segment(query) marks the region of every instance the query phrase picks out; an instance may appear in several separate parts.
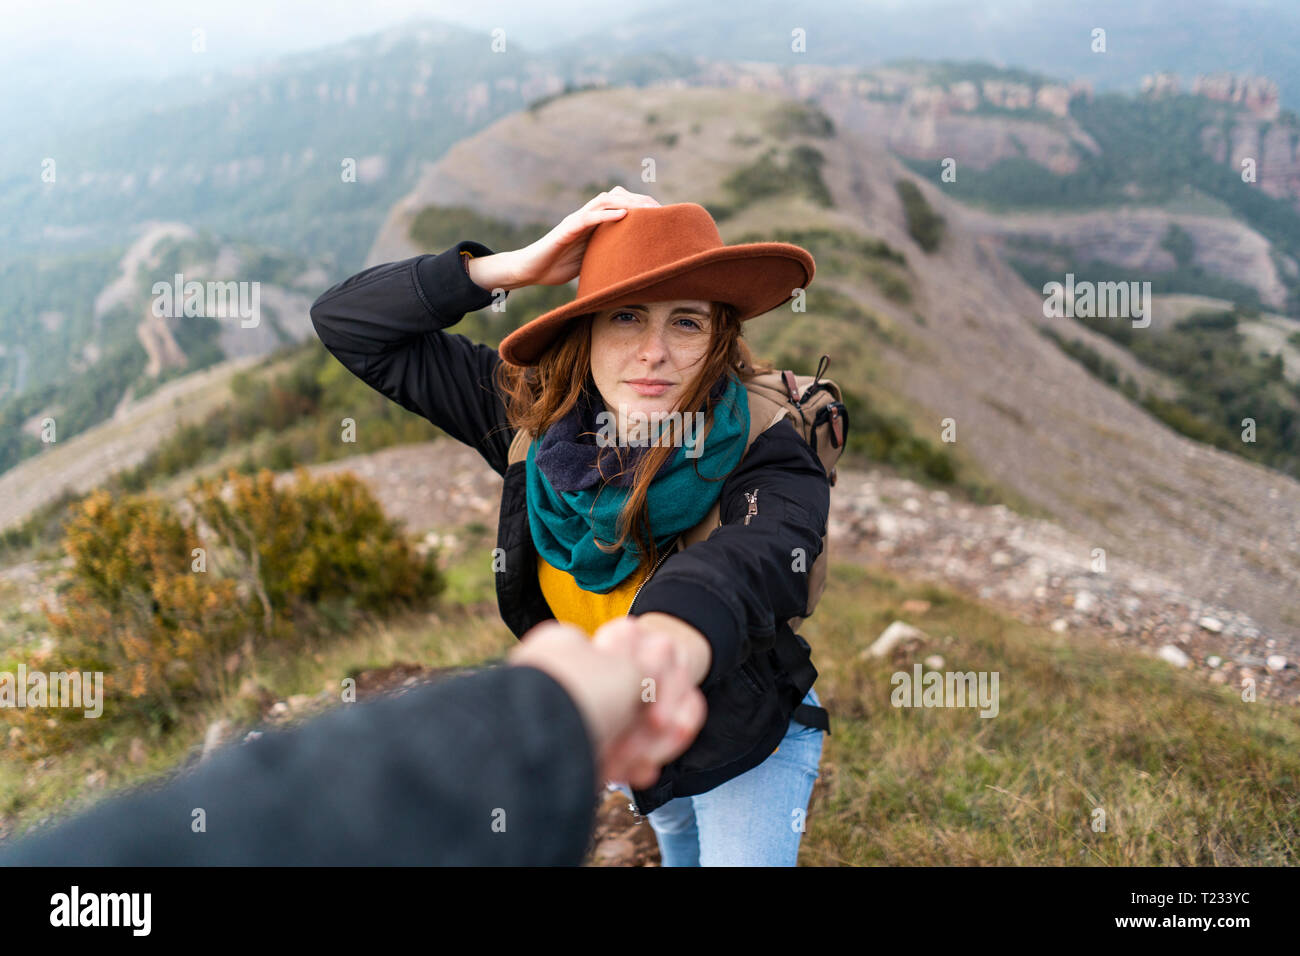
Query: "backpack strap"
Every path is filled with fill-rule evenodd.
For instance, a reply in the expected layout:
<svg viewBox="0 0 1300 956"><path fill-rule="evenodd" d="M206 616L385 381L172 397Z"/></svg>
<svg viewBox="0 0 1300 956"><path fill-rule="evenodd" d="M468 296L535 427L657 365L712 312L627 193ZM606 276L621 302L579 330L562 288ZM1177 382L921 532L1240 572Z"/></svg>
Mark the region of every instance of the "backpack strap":
<svg viewBox="0 0 1300 956"><path fill-rule="evenodd" d="M805 640L795 633L789 638L776 640L771 652L780 668L788 675L797 695L796 700L800 701L791 714L792 718L802 724L830 733L828 712L823 707L802 703L803 699L816 681L818 673L811 661L811 649Z"/></svg>
<svg viewBox="0 0 1300 956"><path fill-rule="evenodd" d="M825 708L801 703L792 714L792 718L802 724L819 729L830 735L829 719L828 712Z"/></svg>
<svg viewBox="0 0 1300 956"><path fill-rule="evenodd" d="M750 430L742 459L759 435L777 424L780 420L789 416L788 410L783 403L769 398L753 389L747 388L746 395L749 403L750 419ZM674 550L682 550L686 547L707 539L714 529L721 526L720 499L715 501L707 514L699 523L678 536L677 544Z"/></svg>
<svg viewBox="0 0 1300 956"><path fill-rule="evenodd" d="M526 459L528 448L533 436L526 429L517 429L508 450L507 466Z"/></svg>

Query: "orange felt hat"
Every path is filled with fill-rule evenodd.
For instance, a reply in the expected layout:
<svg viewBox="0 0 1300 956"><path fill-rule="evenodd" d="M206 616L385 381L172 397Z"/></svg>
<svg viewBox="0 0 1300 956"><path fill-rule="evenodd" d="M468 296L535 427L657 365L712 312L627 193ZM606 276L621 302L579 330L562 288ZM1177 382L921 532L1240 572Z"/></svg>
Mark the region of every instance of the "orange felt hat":
<svg viewBox="0 0 1300 956"><path fill-rule="evenodd" d="M812 255L798 245L776 242L724 245L713 217L697 203L680 203L630 209L619 219L602 223L593 230L583 257L576 298L572 302L538 316L506 336L497 350L503 361L518 368L534 365L574 317L623 303L691 299L726 302L736 307L742 321L772 310L809 285L816 269Z"/></svg>

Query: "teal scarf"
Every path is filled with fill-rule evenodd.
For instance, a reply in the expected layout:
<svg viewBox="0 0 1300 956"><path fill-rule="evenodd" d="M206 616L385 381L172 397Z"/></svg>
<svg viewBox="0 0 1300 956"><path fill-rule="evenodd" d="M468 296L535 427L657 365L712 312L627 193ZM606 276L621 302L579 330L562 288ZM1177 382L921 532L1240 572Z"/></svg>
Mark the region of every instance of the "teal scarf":
<svg viewBox="0 0 1300 956"><path fill-rule="evenodd" d="M526 501L531 535L539 553L550 565L573 575L579 588L596 593L608 593L634 571L640 560L631 537L613 554L596 547L597 539L608 546L617 539L617 518L628 496L635 463L651 446L598 446L596 434L596 410L605 406L586 386L574 409L531 442L526 459ZM709 396L716 400L706 437L695 431L690 439L697 445L703 441L703 452L680 445L656 474L648 490L648 515L656 548L661 550L675 535L701 522L721 493L723 481L745 454L750 426L748 396L742 383L729 372L712 389Z"/></svg>

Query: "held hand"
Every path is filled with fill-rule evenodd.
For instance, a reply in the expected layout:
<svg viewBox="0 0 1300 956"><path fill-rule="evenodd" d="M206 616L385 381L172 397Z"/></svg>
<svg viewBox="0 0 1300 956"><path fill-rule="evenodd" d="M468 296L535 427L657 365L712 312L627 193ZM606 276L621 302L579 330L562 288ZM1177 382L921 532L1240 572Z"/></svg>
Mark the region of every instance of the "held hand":
<svg viewBox="0 0 1300 956"><path fill-rule="evenodd" d="M704 700L697 690L688 684L684 674L673 669L673 650L664 640L638 645L640 657L597 648L578 627L550 620L533 628L508 656L508 664L532 666L545 671L564 687L581 713L593 744L599 779L635 780L637 786L647 786L657 778L663 765L684 751L703 724ZM667 691L677 710L644 704L643 686L646 677L651 678L659 701ZM699 701L683 700L682 687L694 691Z"/></svg>
<svg viewBox="0 0 1300 956"><path fill-rule="evenodd" d="M704 698L690 672L689 655L679 640L664 632L647 629L637 618L625 617L611 620L596 631L592 644L603 651L635 663L643 675L640 681L641 719L612 743L605 779L627 782L638 788L648 787L657 779L663 766L684 752L702 728L707 710Z"/></svg>
<svg viewBox="0 0 1300 956"><path fill-rule="evenodd" d="M600 193L579 209L567 216L547 234L528 246L510 253L512 270L518 285L561 285L578 275L591 233L599 224L623 218L627 209L660 206L659 202L651 196L629 192L619 185L610 191Z"/></svg>

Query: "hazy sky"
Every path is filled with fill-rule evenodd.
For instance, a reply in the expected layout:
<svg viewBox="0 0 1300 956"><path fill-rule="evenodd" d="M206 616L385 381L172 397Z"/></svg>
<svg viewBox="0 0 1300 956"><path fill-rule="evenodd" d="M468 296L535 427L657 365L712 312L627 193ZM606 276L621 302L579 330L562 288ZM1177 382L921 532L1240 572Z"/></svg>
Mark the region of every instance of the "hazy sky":
<svg viewBox="0 0 1300 956"><path fill-rule="evenodd" d="M432 17L475 27L503 25L526 34L519 42L538 47L600 24L602 16L612 23L653 4L655 0L620 0L615 4L594 4L589 0L545 0L544 4L519 0L358 0L180 0L0 0L0 64L7 81L55 72L97 70L107 79L125 76L156 76L195 69L222 68L250 59L315 48L356 35L374 32L414 17ZM191 52L191 33L196 26L206 30L207 58Z"/></svg>
<svg viewBox="0 0 1300 956"><path fill-rule="evenodd" d="M430 17L481 29L505 26L523 46L537 49L604 25L620 23L646 9L682 4L685 0L621 0L603 4L585 0L360 0L0 0L0 77L12 93L13 83L49 76L67 77L93 69L104 79L139 76L157 77L173 73L231 66L244 61L321 47L357 35L372 33L414 17ZM952 0L793 0L787 6L792 16L838 6L854 10L911 9ZM1032 6L1035 0L970 0L1008 15ZM191 52L191 31L198 26L206 30L207 58ZM746 0L714 0L716 6L733 5L738 16L745 16Z"/></svg>
<svg viewBox="0 0 1300 956"><path fill-rule="evenodd" d="M231 69L245 63L318 48L389 28L413 18L434 18L484 31L503 26L515 47L535 51L635 19L651 8L671 27L675 7L698 8L696 0L441 0L0 0L0 121L95 97L111 102L118 81ZM906 48L906 55L980 59L1052 72L1052 59L1042 54L1059 38L1029 29L1035 22L1046 29L1086 30L1094 14L1113 28L1116 64L1125 64L1124 82L1133 86L1146 69L1178 69L1188 54L1203 53L1193 71L1209 68L1254 72L1257 50L1269 52L1264 71L1283 82L1293 103L1300 99L1287 77L1296 63L1291 48L1300 0L1193 0L1195 15L1180 16L1185 0L782 0L776 8L793 23L861 24L863 62L888 60L893 50ZM752 1L710 0L704 22L715 26L754 14ZM1122 39L1129 28L1163 40L1150 67ZM1101 62L1087 56L1060 63L1063 74L1088 76ZM205 30L207 51L196 54L191 48L192 31ZM1287 20L1287 30L1276 31L1279 15ZM725 46L725 28L719 26L719 46ZM872 17L902 10L903 16Z"/></svg>

